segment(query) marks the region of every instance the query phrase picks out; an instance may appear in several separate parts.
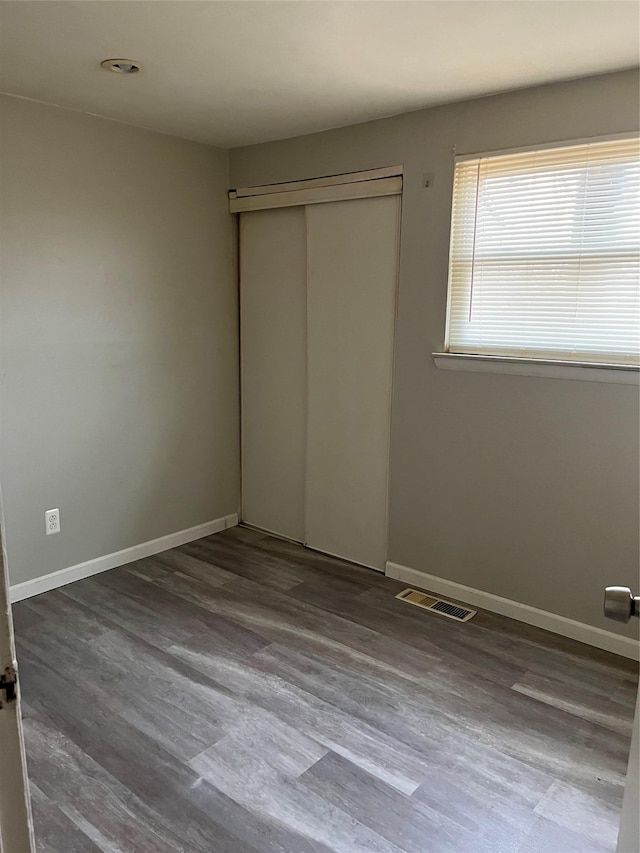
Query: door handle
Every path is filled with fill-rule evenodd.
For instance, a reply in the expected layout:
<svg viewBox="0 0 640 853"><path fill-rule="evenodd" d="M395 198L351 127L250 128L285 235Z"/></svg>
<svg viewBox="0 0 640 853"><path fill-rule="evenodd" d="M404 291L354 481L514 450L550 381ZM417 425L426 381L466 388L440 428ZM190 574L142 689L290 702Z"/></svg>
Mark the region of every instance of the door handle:
<svg viewBox="0 0 640 853"><path fill-rule="evenodd" d="M610 586L605 589L604 600L604 614L606 618L625 623L629 622L632 616L640 617L640 596L633 596L630 588L618 586Z"/></svg>

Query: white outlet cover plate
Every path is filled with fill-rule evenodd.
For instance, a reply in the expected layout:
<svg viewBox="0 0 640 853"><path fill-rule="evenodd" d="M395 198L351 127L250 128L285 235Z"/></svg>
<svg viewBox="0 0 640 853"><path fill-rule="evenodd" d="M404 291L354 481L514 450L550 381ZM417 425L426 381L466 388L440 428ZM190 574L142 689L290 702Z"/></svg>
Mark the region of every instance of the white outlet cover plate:
<svg viewBox="0 0 640 853"><path fill-rule="evenodd" d="M47 536L60 532L60 513L58 508L45 511L45 527Z"/></svg>

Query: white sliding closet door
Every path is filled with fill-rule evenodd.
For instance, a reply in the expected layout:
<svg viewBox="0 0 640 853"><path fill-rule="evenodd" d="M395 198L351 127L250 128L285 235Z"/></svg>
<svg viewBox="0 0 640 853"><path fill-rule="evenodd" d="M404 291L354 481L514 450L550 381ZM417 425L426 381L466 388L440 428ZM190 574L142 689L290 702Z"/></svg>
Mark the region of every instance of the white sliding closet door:
<svg viewBox="0 0 640 853"><path fill-rule="evenodd" d="M318 204L307 207L307 424L305 542L311 547L383 571L386 555L391 390L400 208L399 195Z"/></svg>
<svg viewBox="0 0 640 853"><path fill-rule="evenodd" d="M306 244L305 211L303 206L243 213L240 217L241 336L242 364L242 518L248 524L303 542L306 439Z"/></svg>

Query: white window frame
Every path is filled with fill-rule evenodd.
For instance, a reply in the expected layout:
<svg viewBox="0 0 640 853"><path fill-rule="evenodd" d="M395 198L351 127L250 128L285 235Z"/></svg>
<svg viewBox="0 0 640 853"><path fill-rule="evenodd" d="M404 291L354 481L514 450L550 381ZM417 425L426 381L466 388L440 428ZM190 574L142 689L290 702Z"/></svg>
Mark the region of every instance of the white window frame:
<svg viewBox="0 0 640 853"><path fill-rule="evenodd" d="M498 373L502 374L546 378L582 380L636 385L640 385L640 367L633 365L621 365L598 362L581 362L565 360L482 354L473 354L450 352L448 348L449 334L449 312L451 296L451 281L449 276L447 292L447 311L445 331L445 350L432 353L436 367L443 370ZM495 157L539 150L548 150L592 143L638 138L638 132L634 130L615 134L550 142L512 148L462 154L453 153L455 163L486 157Z"/></svg>

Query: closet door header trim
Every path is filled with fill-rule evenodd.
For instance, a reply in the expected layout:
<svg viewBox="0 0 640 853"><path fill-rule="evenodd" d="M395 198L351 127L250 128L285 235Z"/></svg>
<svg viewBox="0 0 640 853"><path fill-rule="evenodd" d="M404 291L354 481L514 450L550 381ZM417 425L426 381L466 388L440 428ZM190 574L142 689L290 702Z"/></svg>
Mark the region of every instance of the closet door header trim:
<svg viewBox="0 0 640 853"><path fill-rule="evenodd" d="M229 208L231 213L238 212L301 205L378 196L402 194L402 166L386 167L386 168L293 182L233 190L229 192Z"/></svg>

